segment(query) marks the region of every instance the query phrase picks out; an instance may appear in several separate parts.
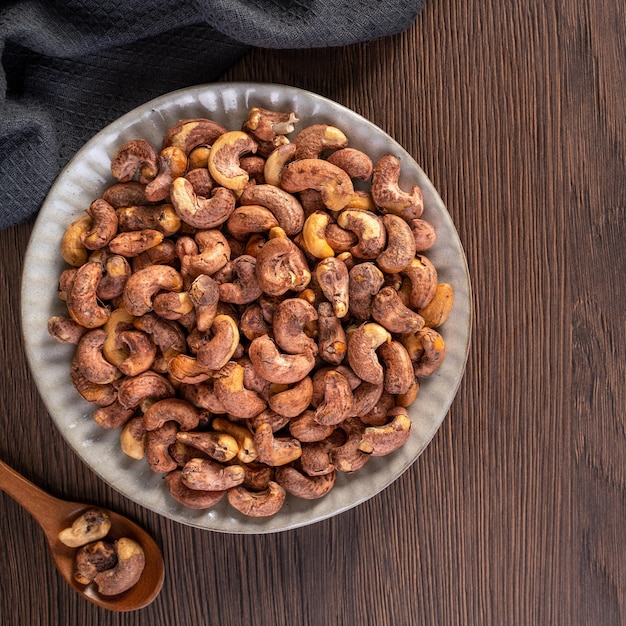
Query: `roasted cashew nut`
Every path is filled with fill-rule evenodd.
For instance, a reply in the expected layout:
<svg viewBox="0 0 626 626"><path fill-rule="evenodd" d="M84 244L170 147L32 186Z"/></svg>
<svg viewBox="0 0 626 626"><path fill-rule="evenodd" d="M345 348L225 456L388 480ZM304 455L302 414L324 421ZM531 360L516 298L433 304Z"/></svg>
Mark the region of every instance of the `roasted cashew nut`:
<svg viewBox="0 0 626 626"><path fill-rule="evenodd" d="M268 110L261 107L252 107L248 113L248 118L243 125L243 129L251 134L257 139L262 142L273 142L277 135L287 135L294 131L294 125L299 121L294 112L281 112Z"/></svg>
<svg viewBox="0 0 626 626"><path fill-rule="evenodd" d="M195 458L187 462L182 469L182 483L191 489L206 491L225 491L230 488L234 487L243 483L245 476L244 468L238 465L229 465L225 466L217 462L210 459L205 459Z"/></svg>
<svg viewBox="0 0 626 626"><path fill-rule="evenodd" d="M337 222L339 226L354 233L358 239L358 243L350 249L351 254L360 259L374 259L378 257L384 249L386 244L387 238L385 227L381 218L373 212L359 209L345 209L337 216Z"/></svg>
<svg viewBox="0 0 626 626"><path fill-rule="evenodd" d="M196 228L203 229L215 228L228 220L235 208L235 197L231 191L223 187L219 187L213 190L210 199L197 194L191 182L187 178L179 177L173 181L171 188L171 201L178 216L186 223Z"/></svg>
<svg viewBox="0 0 626 626"><path fill-rule="evenodd" d="M314 189L321 192L321 198L325 206L334 211L341 211L349 201L355 191L350 177L340 168L324 160L313 158L305 159L292 161L283 168L281 174L281 188L290 193L294 193L309 189Z"/></svg>
<svg viewBox="0 0 626 626"><path fill-rule="evenodd" d="M290 384L298 382L308 375L315 365L315 351L311 349L299 354L281 354L275 343L269 336L265 335L257 338L252 341L249 348L249 357L254 367L261 376L271 382L281 384Z"/></svg>
<svg viewBox="0 0 626 626"><path fill-rule="evenodd" d="M316 124L305 128L296 136L293 143L297 146L296 159L319 159L320 155L324 150L345 148L348 144L348 140L344 133L336 127L325 124Z"/></svg>
<svg viewBox="0 0 626 626"><path fill-rule="evenodd" d="M324 425L319 423L315 418L315 410L306 410L296 417L291 419L289 423L289 431L291 435L303 443L322 441L331 435L335 428L335 425ZM304 446L303 451L307 448Z"/></svg>
<svg viewBox="0 0 626 626"><path fill-rule="evenodd" d="M317 265L315 271L315 277L318 284L327 300L332 304L334 314L339 318L343 318L347 315L349 307L349 275L347 266L342 260L336 257L330 257L320 261Z"/></svg>
<svg viewBox="0 0 626 626"><path fill-rule="evenodd" d="M371 322L362 325L349 335L348 342L347 356L350 367L361 380L376 384L382 383L384 379L384 371L378 359L376 351L383 343L391 341L391 335L385 328L378 324Z"/></svg>
<svg viewBox="0 0 626 626"><path fill-rule="evenodd" d="M266 183L277 187L280 186L281 175L283 167L289 162L294 159L298 147L294 143L289 143L278 146L270 153L266 160L264 168L264 178Z"/></svg>
<svg viewBox="0 0 626 626"><path fill-rule="evenodd" d="M277 186L269 184L250 184L243 191L239 199L239 203L244 206L249 205L260 205L270 210L277 220L278 224L285 232L288 236L292 236L298 233L302 230L304 222L304 210L296 197Z"/></svg>
<svg viewBox="0 0 626 626"><path fill-rule="evenodd" d="M123 379L118 388L118 400L122 406L129 408L139 407L145 401L153 401L175 396L175 390L172 384L163 376L150 370L136 376Z"/></svg>
<svg viewBox="0 0 626 626"><path fill-rule="evenodd" d="M88 214L84 214L75 220L68 226L63 235L61 243L61 255L65 262L74 267L79 267L85 264L88 258L88 253L83 241L84 236L91 230L92 219Z"/></svg>
<svg viewBox="0 0 626 626"><path fill-rule="evenodd" d="M423 198L421 190L416 184L408 193L401 190L398 184L400 173L400 161L394 156L389 154L382 157L376 164L373 170L371 188L370 192L376 205L385 211L393 213L409 221L420 217L423 211Z"/></svg>
<svg viewBox="0 0 626 626"><path fill-rule="evenodd" d="M247 464L255 461L257 457L257 453L253 436L249 429L244 426L232 422L225 418L218 417L212 420L212 427L215 431L229 434L235 438L239 446L239 450L237 454L237 459L242 463Z"/></svg>
<svg viewBox="0 0 626 626"><path fill-rule="evenodd" d="M173 421L167 421L160 427L153 430L147 431L146 440L146 461L151 470L157 473L167 473L177 468L178 464L173 458L170 453L171 448L176 442L176 436L179 429L177 423Z"/></svg>
<svg viewBox="0 0 626 626"><path fill-rule="evenodd" d="M280 348L290 354L297 354L309 351L316 353L317 349L314 339L308 336L305 331L306 326L318 318L316 309L305 300L298 298L289 298L280 302L274 311L273 320L273 333L274 339Z"/></svg>
<svg viewBox="0 0 626 626"><path fill-rule="evenodd" d="M97 262L87 262L76 270L66 302L69 314L75 322L89 329L96 328L104 325L110 316L110 311L108 307L99 304L97 296L97 289L103 275L103 269L101 264Z"/></svg>
<svg viewBox="0 0 626 626"><path fill-rule="evenodd" d="M156 357L157 351L157 347L146 332L136 330L126 330L119 333L119 342L126 347L128 354L118 365L119 370L126 376L135 376L150 369Z"/></svg>
<svg viewBox="0 0 626 626"><path fill-rule="evenodd" d="M72 548L80 547L88 543L102 539L108 534L111 526L111 522L108 514L104 510L97 508L90 508L74 520L71 526L59 532L58 539L65 545Z"/></svg>
<svg viewBox="0 0 626 626"><path fill-rule="evenodd" d="M377 322L393 333L406 333L415 332L421 329L424 325L424 320L421 315L404 305L397 291L391 285L383 288L372 298L371 313L371 317Z"/></svg>
<svg viewBox="0 0 626 626"><path fill-rule="evenodd" d="M266 407L266 402L255 392L244 387L244 367L232 361L225 369L227 373L223 374L215 380L214 385L215 392L218 398L228 413L233 416L245 419L249 419L261 413Z"/></svg>
<svg viewBox="0 0 626 626"><path fill-rule="evenodd" d="M180 148L185 154L189 155L192 150L199 146L205 146L213 144L216 139L228 130L212 120L205 118L191 118L182 120L167 130L163 138L162 145L162 150L172 145Z"/></svg>
<svg viewBox="0 0 626 626"><path fill-rule="evenodd" d="M124 207L141 206L149 204L145 196L145 185L137 181L130 181L123 183L116 183L111 185L105 189L102 195L102 199L109 203L116 209Z"/></svg>
<svg viewBox="0 0 626 626"><path fill-rule="evenodd" d="M327 494L334 486L336 479L336 471L332 471L326 474L314 476L308 476L300 472L296 468L289 466L278 468L276 472L276 481L289 493L297 497L310 500L320 498Z"/></svg>
<svg viewBox="0 0 626 626"><path fill-rule="evenodd" d="M380 269L389 274L400 272L406 268L411 262L415 256L416 252L415 238L409 224L402 218L392 214L386 214L382 219L387 235L387 244L385 249L376 257L376 262Z"/></svg>
<svg viewBox="0 0 626 626"><path fill-rule="evenodd" d="M230 259L231 249L227 239L219 230L211 229L197 232L193 239L178 240L177 244L181 250L179 256L181 264L181 272L195 278L201 274L211 275L220 270ZM190 249L189 243L198 247L198 251Z"/></svg>
<svg viewBox="0 0 626 626"><path fill-rule="evenodd" d="M440 327L448 318L453 306L454 300L454 295L453 288L448 283L438 283L434 296L429 303L418 311L424 320L424 325L434 329Z"/></svg>
<svg viewBox="0 0 626 626"><path fill-rule="evenodd" d="M242 131L231 131L221 134L213 143L209 154L208 163L209 171L214 180L223 187L237 191L243 191L249 180L249 174L239 167L239 159L243 154L256 152L258 145L251 136Z"/></svg>
<svg viewBox="0 0 626 626"><path fill-rule="evenodd" d="M227 491L227 498L230 505L244 515L252 517L267 517L276 514L283 506L286 496L285 490L276 482L270 481L267 488L262 491L251 491L241 486L235 487Z"/></svg>
<svg viewBox="0 0 626 626"><path fill-rule="evenodd" d="M167 474L165 480L167 488L171 496L178 502L186 507L196 510L202 510L210 508L216 505L225 495L226 491L202 491L195 489L191 489L184 484L182 478L182 470L175 470Z"/></svg>
<svg viewBox="0 0 626 626"><path fill-rule="evenodd" d="M262 233L267 233L273 228L280 225L275 215L267 208L256 204L237 207L230 216L227 222L227 226L228 230L234 238L244 242L251 234Z"/></svg>
<svg viewBox="0 0 626 626"><path fill-rule="evenodd" d="M373 297L378 293L385 281L384 276L374 263L370 262L365 262L354 266L349 273L349 311L352 317L359 321L366 321L370 319L371 315L371 305Z"/></svg>
<svg viewBox="0 0 626 626"><path fill-rule="evenodd" d="M335 256L335 250L328 242L326 238L326 232L332 220L331 216L325 211L314 211L305 220L302 230L302 239L307 252L317 258L323 259Z"/></svg>
<svg viewBox="0 0 626 626"><path fill-rule="evenodd" d="M87 380L97 384L104 385L113 382L121 376L121 372L113 365L106 360L102 351L107 335L106 330L99 328L87 332L81 338L77 346L75 354L75 359L81 373Z"/></svg>
<svg viewBox="0 0 626 626"><path fill-rule="evenodd" d="M163 233L155 229L145 229L138 231L132 231L122 232L115 236L109 243L109 250L114 254L129 258L136 257L151 248L159 244L163 241L164 237Z"/></svg>
<svg viewBox="0 0 626 626"><path fill-rule="evenodd" d="M436 229L428 222L422 219L413 219L411 222L411 228L413 235L417 252L424 252L430 249L435 244L437 237Z"/></svg>
<svg viewBox="0 0 626 626"><path fill-rule="evenodd" d="M315 420L319 423L325 426L336 425L344 421L351 413L353 398L352 390L346 378L340 373L335 370L329 370L324 377L324 396L322 401L317 407L315 413Z"/></svg>
<svg viewBox="0 0 626 626"><path fill-rule="evenodd" d="M345 356L347 347L347 339L345 331L340 320L334 313L330 302L321 302L318 307L318 335L317 340L319 352L319 356L325 361L332 364L339 365L343 360Z"/></svg>
<svg viewBox="0 0 626 626"><path fill-rule="evenodd" d="M435 330L426 327L419 331L416 335L422 347L422 353L414 364L414 373L416 377L420 378L432 375L442 364L445 358L447 350L443 337Z"/></svg>
<svg viewBox="0 0 626 626"><path fill-rule="evenodd" d="M122 537L115 542L114 547L117 558L117 565L111 569L107 569L96 574L93 580L97 584L98 593L108 596L117 595L131 588L139 581L145 566L145 558L144 551L138 543L126 537Z"/></svg>
<svg viewBox="0 0 626 626"><path fill-rule="evenodd" d="M56 340L61 343L77 345L81 338L88 330L73 320L62 316L53 316L48 319L47 325L48 333Z"/></svg>
<svg viewBox="0 0 626 626"><path fill-rule="evenodd" d="M359 446L360 446L365 429L365 425L357 418L353 417L349 417L338 426L345 433L346 439L343 444L332 447L329 452L330 461L336 470L342 472L351 473L360 469L370 460L370 454L362 451Z"/></svg>
<svg viewBox="0 0 626 626"><path fill-rule="evenodd" d="M268 401L269 407L278 414L290 418L295 418L307 409L311 401L313 390L311 377L307 376L292 387L285 390L279 391L270 395Z"/></svg>
<svg viewBox="0 0 626 626"><path fill-rule="evenodd" d="M132 272L132 270L126 258L120 255L113 255L106 258L104 262L104 274L98 285L96 293L97 297L102 300L112 300L122 295L126 283Z"/></svg>
<svg viewBox="0 0 626 626"><path fill-rule="evenodd" d="M227 315L220 314L216 316L211 326L211 331L212 337L201 342L197 352L197 358L201 365L214 370L218 370L225 366L230 360L239 344L240 336L238 327L233 318Z"/></svg>
<svg viewBox="0 0 626 626"><path fill-rule="evenodd" d="M148 142L142 139L135 139L124 143L116 152L111 161L111 172L116 179L122 183L130 181L139 173L139 182L145 184L157 176L158 170L158 154Z"/></svg>
<svg viewBox="0 0 626 626"><path fill-rule="evenodd" d="M90 584L98 573L114 567L117 563L117 556L113 544L107 541L97 540L83 545L77 552L74 561L73 579L84 586Z"/></svg>
<svg viewBox="0 0 626 626"><path fill-rule="evenodd" d="M132 315L139 317L151 311L153 307L152 300L153 296L161 290L180 291L183 286L183 280L181 274L171 266L157 265L147 267L136 272L129 277L124 288L123 298L124 308Z"/></svg>
<svg viewBox="0 0 626 626"><path fill-rule="evenodd" d="M389 411L388 416L392 418L389 423L381 426L369 426L365 428L359 446L359 450L373 456L383 456L389 454L404 445L409 438L412 425L405 408L398 407Z"/></svg>

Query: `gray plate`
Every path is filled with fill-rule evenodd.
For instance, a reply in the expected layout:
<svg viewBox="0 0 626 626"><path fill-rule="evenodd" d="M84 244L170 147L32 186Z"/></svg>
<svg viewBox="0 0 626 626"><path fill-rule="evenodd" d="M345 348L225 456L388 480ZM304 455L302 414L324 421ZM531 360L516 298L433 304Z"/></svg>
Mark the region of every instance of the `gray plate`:
<svg viewBox="0 0 626 626"><path fill-rule="evenodd" d="M302 90L280 85L248 83L217 83L185 89L161 96L131 111L98 133L76 154L58 178L39 212L25 258L22 288L22 324L27 357L40 395L60 432L79 457L107 483L133 501L178 522L210 530L232 533L267 533L296 528L334 516L375 496L411 466L429 443L446 416L463 375L469 347L471 323L470 283L466 259L456 229L436 189L408 153L386 133L359 115L330 100ZM449 351L440 371L422 383L417 401L409 408L413 426L409 442L390 456L371 459L363 469L351 475L340 474L332 491L321 500L309 501L289 497L281 512L268 519L253 519L238 514L224 500L209 511L193 511L178 504L168 495L162 476L152 472L145 462L129 459L119 450L119 432L101 429L91 418L94 408L76 393L68 376L74 347L57 344L47 333L47 320L53 315L67 314L57 296L57 280L65 266L59 251L64 230L113 182L109 168L111 157L122 142L141 136L158 147L166 130L181 118L208 117L230 129L239 129L253 105L283 111L295 111L300 120L295 132L313 123L327 123L341 128L348 137L351 146L367 152L374 160L387 153L395 154L402 162L401 187L407 189L417 182L424 193L424 218L434 225L438 234L437 242L428 255L438 270L440 281L452 284L456 297L452 314L441 329ZM407 505L398 501L398 510Z"/></svg>

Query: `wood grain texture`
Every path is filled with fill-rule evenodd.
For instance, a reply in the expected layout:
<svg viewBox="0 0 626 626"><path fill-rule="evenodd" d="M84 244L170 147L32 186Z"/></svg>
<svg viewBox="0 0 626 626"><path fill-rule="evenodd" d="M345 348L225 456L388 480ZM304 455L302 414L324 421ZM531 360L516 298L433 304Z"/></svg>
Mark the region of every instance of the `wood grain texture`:
<svg viewBox="0 0 626 626"><path fill-rule="evenodd" d="M215 534L178 525L139 508L101 483L72 453L47 417L27 369L19 335L19 279L30 223L0 233L0 284L6 296L0 317L2 363L10 363L10 373L1 378L0 456L34 482L61 497L97 502L128 515L151 530L163 546L167 569L164 591L153 605L135 614L110 614L85 603L67 589L44 554L44 541L37 527L12 501L0 494L0 624L203 624L271 626L400 625L626 625L626 568L623 550L626 527L626 366L626 281L626 10L623 2L530 1L519 3L430 0L410 30L395 37L344 48L297 51L254 50L224 76L225 80L267 81L298 86L332 98L370 119L398 140L424 168L447 204L467 253L474 290L475 326L467 371L447 420L418 462L382 494L337 518L287 533L254 537Z"/></svg>

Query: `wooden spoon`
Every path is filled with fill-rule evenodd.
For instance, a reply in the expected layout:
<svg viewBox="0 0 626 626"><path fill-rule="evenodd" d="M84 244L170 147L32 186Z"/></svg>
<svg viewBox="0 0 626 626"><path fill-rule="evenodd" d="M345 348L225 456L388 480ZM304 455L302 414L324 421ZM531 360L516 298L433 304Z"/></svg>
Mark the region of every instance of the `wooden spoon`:
<svg viewBox="0 0 626 626"><path fill-rule="evenodd" d="M5 463L0 460L0 488L22 506L39 524L45 533L52 556L59 571L65 580L81 595L89 601L101 607L115 611L130 611L144 607L153 601L160 591L164 580L164 564L161 550L150 535L135 523L121 515L106 510L111 519L111 528L108 536L114 539L125 537L135 540L143 549L145 556L145 567L139 581L129 590L119 595L107 597L99 594L93 584L86 586L73 580L74 561L77 549L65 546L58 538L59 532L68 527L85 511L95 507L84 504L69 502L53 497L34 485Z"/></svg>

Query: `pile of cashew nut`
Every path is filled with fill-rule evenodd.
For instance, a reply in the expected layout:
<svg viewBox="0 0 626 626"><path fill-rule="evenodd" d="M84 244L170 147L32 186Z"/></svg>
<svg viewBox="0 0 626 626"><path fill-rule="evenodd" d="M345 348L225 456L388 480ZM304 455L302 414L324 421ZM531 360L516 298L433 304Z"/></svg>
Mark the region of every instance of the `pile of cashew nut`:
<svg viewBox="0 0 626 626"><path fill-rule="evenodd" d="M253 107L239 130L229 130L206 118L183 119L166 132L159 151L141 137L121 145L110 163L115 182L65 231L60 250L69 267L60 275L58 292L69 314L49 319L49 333L60 341L77 345L70 375L77 392L97 406L93 418L103 428L120 430L121 450L133 459L144 459L153 471L164 474L171 497L188 507L205 510L226 497L230 505L247 516L270 516L280 510L288 494L305 499L321 498L333 488L338 472L355 472L373 456L387 455L406 443L412 426L407 409L418 393L420 380L436 371L447 355L440 328L453 306L453 287L440 281L427 253L437 238L433 226L422 218L423 202L421 188L400 189L400 161L389 153L374 163L366 153L350 147L342 130L328 124L314 124L295 132L296 114Z"/></svg>
<svg viewBox="0 0 626 626"><path fill-rule="evenodd" d="M145 554L140 545L132 539L125 537L114 540L108 539L111 523L108 514L100 509L94 508L86 511L73 522L71 526L62 530L58 536L59 540L68 547L77 549L75 560L73 576L76 581L83 585L95 584L99 593L108 596L117 595L131 588L138 582L145 567Z"/></svg>

